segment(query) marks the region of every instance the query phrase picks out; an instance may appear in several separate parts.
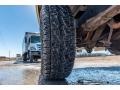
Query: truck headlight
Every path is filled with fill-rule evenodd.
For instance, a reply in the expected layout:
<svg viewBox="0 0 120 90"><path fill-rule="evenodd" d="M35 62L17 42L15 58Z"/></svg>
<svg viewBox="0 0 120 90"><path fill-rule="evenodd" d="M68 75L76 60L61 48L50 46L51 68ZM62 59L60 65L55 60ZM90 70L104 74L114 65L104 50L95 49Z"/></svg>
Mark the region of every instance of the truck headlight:
<svg viewBox="0 0 120 90"><path fill-rule="evenodd" d="M37 49L34 47L30 47L30 51L31 50L35 51Z"/></svg>

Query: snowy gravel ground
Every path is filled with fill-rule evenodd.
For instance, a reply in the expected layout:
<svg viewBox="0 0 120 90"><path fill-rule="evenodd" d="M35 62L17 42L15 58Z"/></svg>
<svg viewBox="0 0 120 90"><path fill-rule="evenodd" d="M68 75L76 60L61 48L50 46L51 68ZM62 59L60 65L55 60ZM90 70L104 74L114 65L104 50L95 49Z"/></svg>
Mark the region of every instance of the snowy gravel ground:
<svg viewBox="0 0 120 90"><path fill-rule="evenodd" d="M94 57L80 58L76 58L75 62L74 67L70 75L65 80L57 81L42 81L42 83L47 84L53 84L62 85L66 84L71 85L120 85L120 56L109 56L105 57ZM40 73L40 63L18 63L16 64L12 61L5 61L1 62L0 63L0 84L5 85L37 85Z"/></svg>
<svg viewBox="0 0 120 90"><path fill-rule="evenodd" d="M120 85L120 66L114 66L112 67L92 67L82 68L74 69L68 78L66 78L68 82L68 84L74 84L89 85L108 85L106 84L111 85Z"/></svg>

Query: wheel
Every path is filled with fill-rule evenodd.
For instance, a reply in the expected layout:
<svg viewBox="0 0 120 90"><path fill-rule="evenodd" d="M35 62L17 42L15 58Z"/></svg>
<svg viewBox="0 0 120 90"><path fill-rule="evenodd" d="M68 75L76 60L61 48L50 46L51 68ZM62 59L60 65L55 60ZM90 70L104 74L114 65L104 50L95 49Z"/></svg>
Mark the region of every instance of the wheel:
<svg viewBox="0 0 120 90"><path fill-rule="evenodd" d="M33 54L32 56L31 51L28 51L28 61L29 59L30 63L33 63L34 59Z"/></svg>
<svg viewBox="0 0 120 90"><path fill-rule="evenodd" d="M41 62L41 74L45 79L54 80L63 79L69 75L70 74L73 67L75 56L75 33L74 24L74 20L72 16L71 12L68 6L42 6L40 18L41 25L42 48L42 53L41 57L42 61Z"/></svg>
<svg viewBox="0 0 120 90"><path fill-rule="evenodd" d="M30 56L30 63L33 63L34 59L33 56Z"/></svg>
<svg viewBox="0 0 120 90"><path fill-rule="evenodd" d="M38 62L38 58L36 57L34 57L34 61L37 62Z"/></svg>
<svg viewBox="0 0 120 90"><path fill-rule="evenodd" d="M27 53L24 53L23 56L23 62L27 62Z"/></svg>
<svg viewBox="0 0 120 90"><path fill-rule="evenodd" d="M34 58L34 61L37 62L39 60L36 58Z"/></svg>

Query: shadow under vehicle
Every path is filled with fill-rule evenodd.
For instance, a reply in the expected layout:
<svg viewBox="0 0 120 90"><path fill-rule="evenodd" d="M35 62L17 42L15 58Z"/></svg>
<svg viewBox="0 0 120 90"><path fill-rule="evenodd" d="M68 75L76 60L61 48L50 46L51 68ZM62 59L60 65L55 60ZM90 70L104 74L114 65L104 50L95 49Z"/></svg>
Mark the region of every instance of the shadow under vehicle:
<svg viewBox="0 0 120 90"><path fill-rule="evenodd" d="M42 44L41 49L41 60L42 58L41 65L41 76L48 80L61 80L65 78L70 74L73 67L75 56L75 49L83 47L88 51L86 52L91 53L93 48L96 47L104 47L110 51L112 53L116 54L116 55L120 54L120 45L119 47L120 41L120 6L118 5L113 6L107 5L71 5L65 6L53 5L51 6L48 5L44 6L36 6L36 10L40 27L41 41Z"/></svg>

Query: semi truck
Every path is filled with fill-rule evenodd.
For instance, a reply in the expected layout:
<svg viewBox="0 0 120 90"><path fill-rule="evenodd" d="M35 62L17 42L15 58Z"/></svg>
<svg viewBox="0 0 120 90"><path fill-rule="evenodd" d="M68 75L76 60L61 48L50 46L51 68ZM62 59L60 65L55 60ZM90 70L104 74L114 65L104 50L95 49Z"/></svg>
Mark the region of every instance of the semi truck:
<svg viewBox="0 0 120 90"><path fill-rule="evenodd" d="M59 80L64 79L69 76L72 70L74 64L75 56L75 49L78 48L84 47L88 53L91 53L94 47L105 47L105 49L107 49L112 53L119 55L120 53L120 5L69 5L42 5L44 6L39 5L37 6L36 7L36 11L38 19L38 22L40 26L40 30L42 43L41 53L42 51L41 58L42 58L41 65L41 75L44 79L53 80Z"/></svg>
<svg viewBox="0 0 120 90"><path fill-rule="evenodd" d="M39 58L40 60L41 56L41 46L40 37L40 33L29 32L25 32L25 35L23 41L22 50L22 54L23 62L27 62L28 61L33 62L37 62Z"/></svg>

